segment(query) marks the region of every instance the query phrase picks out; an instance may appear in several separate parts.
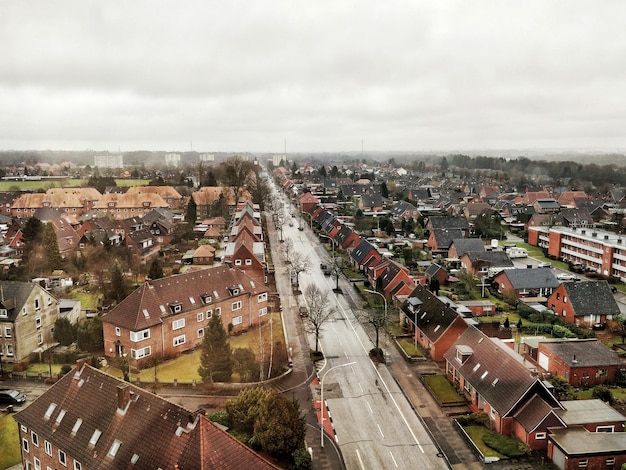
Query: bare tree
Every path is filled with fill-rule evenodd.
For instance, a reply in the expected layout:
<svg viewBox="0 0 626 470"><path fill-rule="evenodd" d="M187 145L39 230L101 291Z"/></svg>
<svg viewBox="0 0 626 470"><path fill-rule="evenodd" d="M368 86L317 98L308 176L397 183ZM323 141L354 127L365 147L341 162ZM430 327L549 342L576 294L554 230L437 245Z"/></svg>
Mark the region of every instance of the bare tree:
<svg viewBox="0 0 626 470"><path fill-rule="evenodd" d="M304 293L308 308L308 315L305 319L305 328L307 332L315 334L315 351L319 352L319 339L323 325L330 319L334 312L331 306L327 291L322 291L316 284L309 284L306 288Z"/></svg>
<svg viewBox="0 0 626 470"><path fill-rule="evenodd" d="M295 275L296 285L299 289L299 274L304 272L308 272L312 265L309 257L305 255L298 251L292 251L290 259L291 265L291 272Z"/></svg>
<svg viewBox="0 0 626 470"><path fill-rule="evenodd" d="M377 353L380 349L379 347L379 343L380 329L385 327L386 322L386 318L384 308L374 307L363 311L359 311L357 315L360 321L365 321L370 324L371 324L375 331L375 347Z"/></svg>
<svg viewBox="0 0 626 470"><path fill-rule="evenodd" d="M289 238L286 238L283 245L285 251L285 255L287 260L290 260L290 255L294 246L293 240Z"/></svg>

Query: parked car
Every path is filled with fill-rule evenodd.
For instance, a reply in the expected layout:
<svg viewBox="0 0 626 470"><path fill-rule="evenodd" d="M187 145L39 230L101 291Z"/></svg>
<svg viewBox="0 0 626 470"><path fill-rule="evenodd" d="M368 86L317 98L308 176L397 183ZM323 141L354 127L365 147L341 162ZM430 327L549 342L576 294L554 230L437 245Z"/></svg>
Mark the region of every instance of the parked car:
<svg viewBox="0 0 626 470"><path fill-rule="evenodd" d="M538 268L552 268L552 263L548 262L541 262L537 264Z"/></svg>
<svg viewBox="0 0 626 470"><path fill-rule="evenodd" d="M575 281L580 279L576 276L572 274L568 273L560 273L556 276L558 280L565 281Z"/></svg>
<svg viewBox="0 0 626 470"><path fill-rule="evenodd" d="M0 389L0 404L13 405L20 405L26 401L26 396L18 391L13 389Z"/></svg>

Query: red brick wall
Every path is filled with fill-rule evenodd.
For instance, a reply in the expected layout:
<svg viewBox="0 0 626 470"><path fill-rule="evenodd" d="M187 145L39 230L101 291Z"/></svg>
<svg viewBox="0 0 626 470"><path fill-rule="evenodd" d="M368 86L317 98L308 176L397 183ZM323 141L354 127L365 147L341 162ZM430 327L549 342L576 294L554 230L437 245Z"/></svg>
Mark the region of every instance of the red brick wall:
<svg viewBox="0 0 626 470"><path fill-rule="evenodd" d="M539 231L530 229L528 231L528 242L529 244L534 246L538 246L539 240Z"/></svg>
<svg viewBox="0 0 626 470"><path fill-rule="evenodd" d="M561 233L553 231L550 231L549 236L549 241L548 254L557 258L560 259L561 255Z"/></svg>

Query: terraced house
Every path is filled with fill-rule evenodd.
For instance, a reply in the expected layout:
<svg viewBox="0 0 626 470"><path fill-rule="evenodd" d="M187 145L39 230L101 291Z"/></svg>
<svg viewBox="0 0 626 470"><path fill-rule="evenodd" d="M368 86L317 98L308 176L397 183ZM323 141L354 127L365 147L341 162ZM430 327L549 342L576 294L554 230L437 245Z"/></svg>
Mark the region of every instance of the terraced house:
<svg viewBox="0 0 626 470"><path fill-rule="evenodd" d="M237 332L260 324L268 313L268 289L237 268L224 266L217 267L146 282L103 317L105 356L112 357L128 354L133 365L137 365L151 355L174 356L198 346L202 342L205 328L213 315L219 315L228 332Z"/></svg>

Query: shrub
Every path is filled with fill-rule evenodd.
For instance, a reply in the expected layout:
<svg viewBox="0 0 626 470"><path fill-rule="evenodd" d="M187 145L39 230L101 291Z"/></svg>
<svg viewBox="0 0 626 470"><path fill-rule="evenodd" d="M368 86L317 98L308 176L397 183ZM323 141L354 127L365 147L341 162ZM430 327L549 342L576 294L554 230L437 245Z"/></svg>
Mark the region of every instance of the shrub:
<svg viewBox="0 0 626 470"><path fill-rule="evenodd" d="M59 374L59 378L62 377L68 373L72 370L72 367L70 365L66 364L64 364L63 366L62 364Z"/></svg>
<svg viewBox="0 0 626 470"><path fill-rule="evenodd" d="M612 405L614 402L614 398L611 391L608 387L601 385L597 385L592 390L592 397L603 401Z"/></svg>
<svg viewBox="0 0 626 470"><path fill-rule="evenodd" d="M482 426L489 427L489 418L487 413L481 412L476 412L468 415L464 415L456 417L457 422L462 426L480 425Z"/></svg>
<svg viewBox="0 0 626 470"><path fill-rule="evenodd" d="M299 448L292 453L293 465L293 470L310 470L312 467L312 461L311 456L306 448Z"/></svg>
<svg viewBox="0 0 626 470"><path fill-rule="evenodd" d="M575 338L578 336L569 330L567 327L559 325L554 325L553 328L553 336L559 338Z"/></svg>
<svg viewBox="0 0 626 470"><path fill-rule="evenodd" d="M518 304L517 309L520 316L521 317L528 320L530 315L536 313L536 310L523 304Z"/></svg>
<svg viewBox="0 0 626 470"><path fill-rule="evenodd" d="M207 415L208 419L221 425L227 427L231 427L231 421L228 412L224 411L220 411L212 413L211 413Z"/></svg>
<svg viewBox="0 0 626 470"><path fill-rule="evenodd" d="M483 437L483 442L488 446L496 451L509 457L519 457L527 455L530 453L530 447L517 439L499 434L493 431L488 431Z"/></svg>

